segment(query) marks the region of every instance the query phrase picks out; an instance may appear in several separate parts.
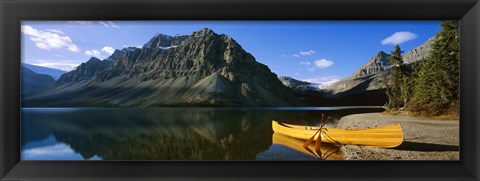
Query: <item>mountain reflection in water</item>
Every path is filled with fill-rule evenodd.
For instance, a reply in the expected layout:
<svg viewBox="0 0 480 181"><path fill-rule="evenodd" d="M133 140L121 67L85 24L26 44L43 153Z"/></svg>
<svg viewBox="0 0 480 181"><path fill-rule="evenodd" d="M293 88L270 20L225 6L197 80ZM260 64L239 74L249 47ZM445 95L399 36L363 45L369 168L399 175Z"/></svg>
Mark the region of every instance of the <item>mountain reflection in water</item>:
<svg viewBox="0 0 480 181"><path fill-rule="evenodd" d="M273 109L263 108L259 109L237 108L22 108L22 160L153 160L284 160L288 159L299 160L319 159L313 156L291 148L293 142L287 140L287 146L278 143L272 144L272 137L271 120L273 119L288 123L308 125L317 125L322 114L332 115L334 121L342 116L359 112L377 112L383 110L370 108L358 109ZM280 156L287 154L287 158Z"/></svg>

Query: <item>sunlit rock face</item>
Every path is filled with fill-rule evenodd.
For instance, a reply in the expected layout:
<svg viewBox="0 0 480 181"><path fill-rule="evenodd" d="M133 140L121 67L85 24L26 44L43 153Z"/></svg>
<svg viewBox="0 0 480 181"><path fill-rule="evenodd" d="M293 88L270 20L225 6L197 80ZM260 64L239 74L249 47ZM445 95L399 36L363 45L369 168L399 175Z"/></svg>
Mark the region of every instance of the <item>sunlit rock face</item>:
<svg viewBox="0 0 480 181"><path fill-rule="evenodd" d="M435 37L429 38L426 42L419 46L411 50L406 52L403 55L402 54L404 63L408 64L425 59L428 57L430 52L432 48L432 46L435 40Z"/></svg>
<svg viewBox="0 0 480 181"><path fill-rule="evenodd" d="M357 70L351 77L354 78L362 77L378 73L385 70L389 68L392 64L388 58L390 55L382 51L380 51L374 56L364 65L358 69Z"/></svg>

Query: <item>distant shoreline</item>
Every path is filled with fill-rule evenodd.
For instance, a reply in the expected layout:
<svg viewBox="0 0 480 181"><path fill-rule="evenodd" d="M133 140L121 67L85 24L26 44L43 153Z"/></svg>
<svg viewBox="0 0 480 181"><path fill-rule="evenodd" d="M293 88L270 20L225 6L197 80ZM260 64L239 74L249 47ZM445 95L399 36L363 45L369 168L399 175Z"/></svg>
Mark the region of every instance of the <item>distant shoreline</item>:
<svg viewBox="0 0 480 181"><path fill-rule="evenodd" d="M336 126L342 128L366 128L395 123L400 123L404 134L404 142L399 147L388 149L350 145L344 145L341 149L345 160L459 160L459 120L448 120L432 119L415 117L390 115L381 113L362 113L360 114L354 114L343 117L338 121Z"/></svg>

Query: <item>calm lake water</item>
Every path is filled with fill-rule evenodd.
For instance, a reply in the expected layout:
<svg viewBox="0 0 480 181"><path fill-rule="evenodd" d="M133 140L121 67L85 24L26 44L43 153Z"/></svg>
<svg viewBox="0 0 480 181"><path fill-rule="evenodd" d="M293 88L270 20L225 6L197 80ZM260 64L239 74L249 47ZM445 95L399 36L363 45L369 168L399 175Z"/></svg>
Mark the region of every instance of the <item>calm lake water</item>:
<svg viewBox="0 0 480 181"><path fill-rule="evenodd" d="M21 159L26 160L311 160L338 159L337 147L333 146L327 152L332 154L320 157L308 153L300 146L305 142L273 133L271 126L271 119L287 123L306 125L318 125L322 114L332 116L333 120L327 127L335 127L335 121L345 115L369 112L382 112L383 108L363 107L296 107L292 108L22 108L22 116L22 136Z"/></svg>

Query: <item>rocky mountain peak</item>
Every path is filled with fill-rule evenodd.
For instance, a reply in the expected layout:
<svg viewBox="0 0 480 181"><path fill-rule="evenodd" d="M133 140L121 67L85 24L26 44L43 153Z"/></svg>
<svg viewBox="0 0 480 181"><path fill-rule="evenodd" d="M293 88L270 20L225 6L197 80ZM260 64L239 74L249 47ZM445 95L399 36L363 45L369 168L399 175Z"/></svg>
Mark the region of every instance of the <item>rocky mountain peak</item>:
<svg viewBox="0 0 480 181"><path fill-rule="evenodd" d="M387 55L387 56L390 54L388 54L383 51L380 51L376 53L378 54L374 55L380 57Z"/></svg>
<svg viewBox="0 0 480 181"><path fill-rule="evenodd" d="M386 53L382 51L380 51L374 55L368 62L368 63L359 68L352 76L352 78L356 78L370 75L375 74L379 72L389 68L391 65L391 63L389 59L389 54Z"/></svg>
<svg viewBox="0 0 480 181"><path fill-rule="evenodd" d="M153 48L151 49L157 48L163 46L161 47L166 47L171 46L172 41L173 37L171 36L158 33L157 33L145 44L144 44L143 48Z"/></svg>
<svg viewBox="0 0 480 181"><path fill-rule="evenodd" d="M201 36L206 36L219 35L217 34L212 30L208 28L202 28L202 29L193 33L194 35Z"/></svg>
<svg viewBox="0 0 480 181"><path fill-rule="evenodd" d="M87 64L95 64L97 62L103 61L95 57L90 57L90 59L86 62L84 63ZM84 64L83 62L82 64Z"/></svg>
<svg viewBox="0 0 480 181"><path fill-rule="evenodd" d="M68 83L72 83L90 80L93 79L95 75L107 69L110 64L111 66L112 62L107 60L103 61L95 57L91 57L87 62L81 64L73 70L69 72L62 75L55 83L56 86Z"/></svg>
<svg viewBox="0 0 480 181"><path fill-rule="evenodd" d="M126 47L122 49L116 49L113 54L109 56L106 60L113 61L115 61L124 56L129 52L133 52L139 50L140 50L140 48L134 47Z"/></svg>

